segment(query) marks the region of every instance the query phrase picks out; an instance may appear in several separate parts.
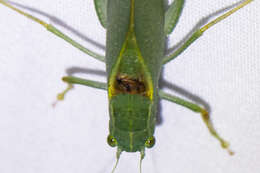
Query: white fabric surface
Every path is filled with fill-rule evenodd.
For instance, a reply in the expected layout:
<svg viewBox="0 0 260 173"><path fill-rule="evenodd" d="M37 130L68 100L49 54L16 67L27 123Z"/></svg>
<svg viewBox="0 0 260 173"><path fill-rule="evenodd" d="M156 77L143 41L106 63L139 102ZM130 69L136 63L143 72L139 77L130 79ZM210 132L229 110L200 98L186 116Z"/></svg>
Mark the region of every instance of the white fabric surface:
<svg viewBox="0 0 260 173"><path fill-rule="evenodd" d="M115 162L115 149L109 147L106 143L106 139L108 132L108 106L106 92L82 86L77 86L67 96L64 102L60 102L54 110L51 105L58 92L62 91L66 86L60 79L65 73L66 68L77 66L88 69L105 70L105 65L84 54L48 32L39 25L0 5L0 103L1 107L0 118L0 173L97 173L110 172ZM231 143L231 148L237 153L231 157L227 153L209 133L199 115L177 105L162 100L162 113L163 123L157 127L155 135L158 142L154 148L146 150L146 156L143 162L143 173L247 173L258 173L260 169L260 87L259 33L260 24L259 1L255 1L208 31L179 57L174 61L166 65L163 74L165 80L197 96L210 105L212 119L218 132ZM87 47L104 55L104 49L93 46L86 38L91 39L100 44L105 46L105 31L98 22L94 9L93 1L79 0L46 0L42 1L16 0L21 4L45 13L45 15L29 12L53 24L72 37ZM233 3L233 0L207 0L191 1L187 0L179 23L175 31L170 37L169 48L185 37L197 23L201 19ZM123 153L116 172L132 173L138 171L139 153ZM77 76L105 81L105 77L93 74L81 74ZM46 14L59 19L66 27L62 27L49 18ZM73 30L81 35L76 35Z"/></svg>

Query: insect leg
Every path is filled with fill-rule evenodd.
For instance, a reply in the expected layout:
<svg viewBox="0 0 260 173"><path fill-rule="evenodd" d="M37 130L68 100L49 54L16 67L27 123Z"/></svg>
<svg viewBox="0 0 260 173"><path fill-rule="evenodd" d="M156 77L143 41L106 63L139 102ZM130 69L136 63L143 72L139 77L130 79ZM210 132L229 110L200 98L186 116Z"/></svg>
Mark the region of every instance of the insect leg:
<svg viewBox="0 0 260 173"><path fill-rule="evenodd" d="M57 36L61 38L72 45L73 46L77 48L83 52L98 60L103 62L105 61L105 57L94 52L84 47L80 44L75 41L66 35L64 34L52 25L45 22L27 13L26 13L19 9L9 4L2 0L0 0L0 3L11 9L28 18L40 24L44 27L49 31Z"/></svg>
<svg viewBox="0 0 260 173"><path fill-rule="evenodd" d="M225 13L219 17L212 21L207 24L193 33L189 39L184 43L181 46L181 47L171 54L164 57L163 60L163 64L165 64L176 58L179 55L187 48L196 40L207 30L211 27L218 23L219 22L226 18L240 9L248 4L254 0L245 0L236 7Z"/></svg>
<svg viewBox="0 0 260 173"><path fill-rule="evenodd" d="M165 91L160 90L159 93L160 98L177 104L185 107L197 113L200 113L202 117L203 120L212 136L216 138L220 143L222 147L222 148L227 149L227 150L231 156L233 153L229 148L229 143L222 138L216 131L210 119L209 113L203 108L198 105L191 102L185 100L176 96L163 92Z"/></svg>
<svg viewBox="0 0 260 173"><path fill-rule="evenodd" d="M88 80L76 77L70 76L65 76L67 77L63 77L62 80L68 84L68 87L62 92L57 95L57 100L60 101L64 100L65 95L72 89L73 89L73 84L76 84L83 85L99 89L107 90L107 85L106 83L90 80ZM57 102L56 102L52 105L55 106Z"/></svg>
<svg viewBox="0 0 260 173"><path fill-rule="evenodd" d="M62 80L67 83L70 84L76 84L83 85L99 89L107 90L107 85L106 83L90 80L88 80L76 77L70 76L65 76L67 77L63 77Z"/></svg>
<svg viewBox="0 0 260 173"><path fill-rule="evenodd" d="M107 22L107 1L109 0L94 0L95 7L97 15L101 24L104 28L106 28Z"/></svg>
<svg viewBox="0 0 260 173"><path fill-rule="evenodd" d="M165 14L165 22L164 29L165 35L169 35L174 29L178 21L182 11L184 3L184 0L174 0L167 10Z"/></svg>

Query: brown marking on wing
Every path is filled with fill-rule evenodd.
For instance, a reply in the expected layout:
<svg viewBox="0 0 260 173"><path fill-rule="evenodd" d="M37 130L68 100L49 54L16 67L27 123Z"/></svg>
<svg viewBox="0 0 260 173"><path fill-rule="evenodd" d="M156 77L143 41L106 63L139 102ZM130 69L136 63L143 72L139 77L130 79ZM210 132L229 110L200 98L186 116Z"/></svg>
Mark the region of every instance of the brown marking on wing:
<svg viewBox="0 0 260 173"><path fill-rule="evenodd" d="M128 76L124 75L119 75L116 77L115 86L114 84L116 93L120 93L137 94L146 95L146 87L144 81L143 82L142 78L132 78Z"/></svg>

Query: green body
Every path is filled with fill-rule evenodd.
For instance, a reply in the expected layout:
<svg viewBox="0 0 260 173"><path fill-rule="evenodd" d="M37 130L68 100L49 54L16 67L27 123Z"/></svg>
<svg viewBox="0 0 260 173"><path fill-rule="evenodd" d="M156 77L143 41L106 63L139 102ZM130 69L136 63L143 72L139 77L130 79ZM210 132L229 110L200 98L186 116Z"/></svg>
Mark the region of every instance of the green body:
<svg viewBox="0 0 260 173"><path fill-rule="evenodd" d="M163 0L108 0L107 17L107 38L106 59L108 79L108 86L110 121L109 125L110 129L110 135L114 137L118 142L118 146L121 150L129 152L134 152L143 150L147 139L153 136L155 126L158 97L158 82L162 65L162 58L164 54L164 45L165 41L164 28L164 7ZM141 85L143 89L135 89ZM121 76L125 81L118 80Z"/></svg>

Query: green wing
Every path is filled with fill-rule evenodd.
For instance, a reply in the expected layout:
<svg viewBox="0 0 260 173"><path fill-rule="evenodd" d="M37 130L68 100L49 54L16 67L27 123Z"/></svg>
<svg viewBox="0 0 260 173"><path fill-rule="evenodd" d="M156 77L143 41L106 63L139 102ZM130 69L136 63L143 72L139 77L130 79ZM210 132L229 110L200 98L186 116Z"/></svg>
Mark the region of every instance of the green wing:
<svg viewBox="0 0 260 173"><path fill-rule="evenodd" d="M165 15L165 22L164 29L165 35L167 35L171 33L174 29L178 21L183 8L184 2L184 0L174 0L174 1L170 6L166 12Z"/></svg>
<svg viewBox="0 0 260 173"><path fill-rule="evenodd" d="M106 28L107 24L107 1L109 0L94 0L94 1L96 12L98 16L100 22L103 27Z"/></svg>

